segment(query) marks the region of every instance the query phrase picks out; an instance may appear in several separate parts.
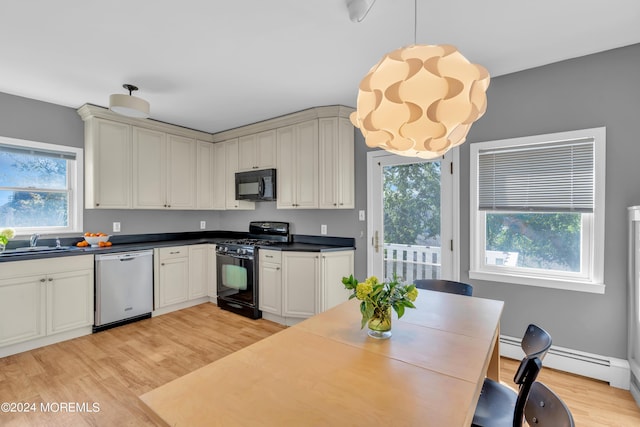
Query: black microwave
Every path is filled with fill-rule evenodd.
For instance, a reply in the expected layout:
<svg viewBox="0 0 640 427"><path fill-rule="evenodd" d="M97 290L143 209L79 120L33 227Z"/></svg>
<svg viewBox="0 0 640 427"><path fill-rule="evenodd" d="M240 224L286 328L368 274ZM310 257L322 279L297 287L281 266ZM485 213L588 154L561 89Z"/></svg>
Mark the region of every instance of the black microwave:
<svg viewBox="0 0 640 427"><path fill-rule="evenodd" d="M276 200L276 169L262 169L243 172L239 172L235 173L235 190L236 200L267 201L272 201Z"/></svg>

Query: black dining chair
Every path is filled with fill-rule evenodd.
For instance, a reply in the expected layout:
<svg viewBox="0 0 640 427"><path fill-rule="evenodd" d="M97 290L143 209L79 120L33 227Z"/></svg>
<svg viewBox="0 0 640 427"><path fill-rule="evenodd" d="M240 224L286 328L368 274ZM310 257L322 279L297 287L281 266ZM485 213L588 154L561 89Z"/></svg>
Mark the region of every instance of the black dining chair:
<svg viewBox="0 0 640 427"><path fill-rule="evenodd" d="M485 382L473 418L472 427L522 427L525 405L532 385L535 381L542 367L542 361L537 357L526 357L522 359L513 381L519 386L518 392L498 382L493 381Z"/></svg>
<svg viewBox="0 0 640 427"><path fill-rule="evenodd" d="M531 387L524 409L524 417L530 427L574 427L575 425L572 415L569 409L559 396L558 396L544 384L540 382L534 382Z"/></svg>
<svg viewBox="0 0 640 427"><path fill-rule="evenodd" d="M533 324L529 324L521 342L521 347L527 357L537 357L543 360L551 346L552 342L552 338L548 332L538 326Z"/></svg>
<svg viewBox="0 0 640 427"><path fill-rule="evenodd" d="M473 425L486 427L508 425L504 418L513 420L513 426L521 425L525 400L519 400L519 406L514 406L518 396L514 390L489 378L485 378L479 400L474 417ZM526 329L521 342L521 347L526 357L522 360L537 358L540 362L540 368L542 365L542 361L551 347L552 341L550 334L538 326L530 323ZM518 380L521 373L517 372L514 378L515 383L519 385L522 392L522 385ZM522 361L519 370L522 369Z"/></svg>
<svg viewBox="0 0 640 427"><path fill-rule="evenodd" d="M435 279L420 279L413 281L417 288L422 289L443 292L468 296L472 296L473 292L473 286L465 283L454 281Z"/></svg>

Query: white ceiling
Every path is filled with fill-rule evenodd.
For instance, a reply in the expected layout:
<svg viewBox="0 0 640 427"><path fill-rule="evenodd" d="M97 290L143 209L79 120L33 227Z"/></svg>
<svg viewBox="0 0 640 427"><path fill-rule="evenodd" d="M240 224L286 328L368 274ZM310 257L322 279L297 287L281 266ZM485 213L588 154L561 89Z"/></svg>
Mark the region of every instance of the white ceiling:
<svg viewBox="0 0 640 427"><path fill-rule="evenodd" d="M640 43L640 1L636 0L439 0L417 0L417 30L414 24L414 0L377 0L362 23L351 23L344 0L2 0L0 7L0 91L75 108L87 103L106 106L111 93L125 93L122 83L136 84L141 90L135 94L149 101L153 119L209 132L221 131L315 106L338 104L355 106L359 81L385 53L408 44L454 44L470 61L485 66L493 77L626 45Z"/></svg>

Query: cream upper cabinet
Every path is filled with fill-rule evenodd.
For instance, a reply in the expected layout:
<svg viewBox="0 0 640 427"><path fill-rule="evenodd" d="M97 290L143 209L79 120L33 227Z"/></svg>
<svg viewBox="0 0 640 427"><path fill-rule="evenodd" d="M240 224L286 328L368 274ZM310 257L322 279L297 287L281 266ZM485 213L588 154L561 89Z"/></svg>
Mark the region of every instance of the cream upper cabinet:
<svg viewBox="0 0 640 427"><path fill-rule="evenodd" d="M213 144L213 201L212 209L219 210L224 210L226 206L226 146L224 143Z"/></svg>
<svg viewBox="0 0 640 427"><path fill-rule="evenodd" d="M255 209L255 202L243 200L236 200L235 193L235 173L238 172L239 156L238 139L236 138L224 142L225 146L226 172L226 210L250 210Z"/></svg>
<svg viewBox="0 0 640 427"><path fill-rule="evenodd" d="M191 209L195 208L196 180L196 143L194 139L169 134L144 128L133 127L133 138L134 190L133 192L134 208L145 209L169 208L174 209Z"/></svg>
<svg viewBox="0 0 640 427"><path fill-rule="evenodd" d="M85 121L85 208L90 209L94 208L103 209L129 209L132 205L131 158L132 154L131 137L131 125L96 118Z"/></svg>
<svg viewBox="0 0 640 427"><path fill-rule="evenodd" d="M168 134L167 139L167 203L169 208L178 209L193 209L195 206L196 172L196 143L195 139Z"/></svg>
<svg viewBox="0 0 640 427"><path fill-rule="evenodd" d="M258 169L276 168L276 130L271 130L255 134L243 136L238 138L239 148L239 161L238 170L243 171Z"/></svg>
<svg viewBox="0 0 640 427"><path fill-rule="evenodd" d="M319 209L351 209L355 208L354 185L355 172L354 167L354 127L347 118L319 118Z"/></svg>
<svg viewBox="0 0 640 427"><path fill-rule="evenodd" d="M318 207L318 120L312 120L277 129L277 209L309 209Z"/></svg>
<svg viewBox="0 0 640 427"><path fill-rule="evenodd" d="M214 199L215 173L215 169L214 144L203 141L197 141L196 186L196 209L214 209L215 204Z"/></svg>
<svg viewBox="0 0 640 427"><path fill-rule="evenodd" d="M138 127L133 127L133 163L134 167L133 182L133 207L139 209L149 209L166 208L166 164L167 160L166 133Z"/></svg>

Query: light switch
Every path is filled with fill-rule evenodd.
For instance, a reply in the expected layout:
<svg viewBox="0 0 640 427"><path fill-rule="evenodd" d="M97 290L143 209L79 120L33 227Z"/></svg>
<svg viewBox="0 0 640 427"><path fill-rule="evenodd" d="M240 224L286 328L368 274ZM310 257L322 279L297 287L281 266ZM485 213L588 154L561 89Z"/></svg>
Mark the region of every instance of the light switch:
<svg viewBox="0 0 640 427"><path fill-rule="evenodd" d="M359 210L359 220L361 221L365 221L365 210Z"/></svg>
<svg viewBox="0 0 640 427"><path fill-rule="evenodd" d="M121 230L121 226L120 222L113 222L113 232L120 232Z"/></svg>
<svg viewBox="0 0 640 427"><path fill-rule="evenodd" d="M327 233L327 225L323 224L321 226L321 233L322 235L326 235Z"/></svg>

